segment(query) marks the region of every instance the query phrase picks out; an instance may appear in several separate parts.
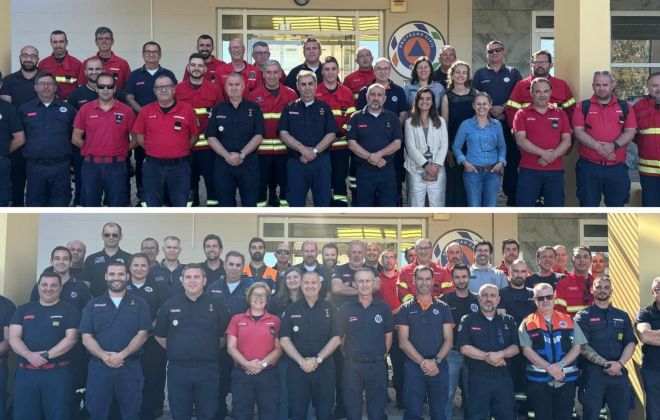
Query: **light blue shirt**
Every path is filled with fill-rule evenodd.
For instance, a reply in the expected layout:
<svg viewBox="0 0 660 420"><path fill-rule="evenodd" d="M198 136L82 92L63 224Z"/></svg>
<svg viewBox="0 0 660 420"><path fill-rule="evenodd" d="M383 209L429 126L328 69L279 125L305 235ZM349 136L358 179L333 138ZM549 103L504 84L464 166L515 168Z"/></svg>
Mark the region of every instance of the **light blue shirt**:
<svg viewBox="0 0 660 420"><path fill-rule="evenodd" d="M489 283L497 286L498 290L508 286L508 280L506 276L502 271L491 266L485 269L478 268L473 264L470 268L470 277L468 287L471 292L478 294L481 286Z"/></svg>
<svg viewBox="0 0 660 420"><path fill-rule="evenodd" d="M476 116L464 121L461 125L456 135L452 149L458 164L466 160L474 166L489 166L501 162L506 166L506 147L501 124L498 120L489 117L490 123L483 128L478 124ZM462 153L463 146L467 141L467 156Z"/></svg>
<svg viewBox="0 0 660 420"><path fill-rule="evenodd" d="M422 87L418 84L405 84L404 89L408 106L408 117L413 116L411 114L417 92ZM438 82L432 82L427 86L433 91L435 98L435 103L438 110L440 112L442 100L446 94L446 91L442 85Z"/></svg>

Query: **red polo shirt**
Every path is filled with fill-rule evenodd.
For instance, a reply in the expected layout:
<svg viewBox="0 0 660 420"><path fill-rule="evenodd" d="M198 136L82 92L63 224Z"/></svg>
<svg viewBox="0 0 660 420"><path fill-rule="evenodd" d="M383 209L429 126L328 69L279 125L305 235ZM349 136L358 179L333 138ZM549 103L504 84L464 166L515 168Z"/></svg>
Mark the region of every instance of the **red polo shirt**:
<svg viewBox="0 0 660 420"><path fill-rule="evenodd" d="M176 101L175 107L165 114L157 101L142 108L138 116L132 131L145 136L145 146L146 154L153 157L163 159L170 159L188 156L190 152L189 136L199 135L197 120L192 106L182 101Z"/></svg>
<svg viewBox="0 0 660 420"><path fill-rule="evenodd" d="M244 59L245 69L240 73L243 79L244 87L243 97L248 98L249 93L261 86L262 82L262 75L260 69L254 65L247 63ZM218 68L217 70L215 83L219 85L226 94L225 87L226 79L228 75L236 72L231 62L229 62Z"/></svg>
<svg viewBox="0 0 660 420"><path fill-rule="evenodd" d="M401 303L398 297L397 290L397 283L399 275L399 271L396 269L393 277L387 277L384 270L381 270L379 274L379 278L381 282L381 286L380 290L375 295L377 299L384 301L389 305L392 310L394 310L400 307Z"/></svg>
<svg viewBox="0 0 660 420"><path fill-rule="evenodd" d="M209 61L205 63L207 68L204 75L204 79L212 83L214 83L216 79L216 74L217 68L226 64L224 61L216 59L216 58L213 54ZM189 80L190 75L186 66L184 74L183 81Z"/></svg>
<svg viewBox="0 0 660 420"><path fill-rule="evenodd" d="M566 113L549 103L548 108L544 114L539 113L532 105L521 109L516 112L513 124L514 133L525 132L525 137L538 147L545 150L554 149L561 143L561 134L571 134L571 127ZM520 150L521 156L520 167L536 170L542 170L546 171L563 169L563 162L562 157L557 158L551 163L544 167L537 163L540 156L526 151L521 148Z"/></svg>
<svg viewBox="0 0 660 420"><path fill-rule="evenodd" d="M123 90L131 72L130 66L126 60L115 55L113 51L109 60L106 61L99 57L98 54L86 59L82 64L78 78L78 85L82 86L87 84L88 80L85 74L85 64L92 58L99 58L104 64L104 72L111 74L114 76L116 83L116 87Z"/></svg>
<svg viewBox="0 0 660 420"><path fill-rule="evenodd" d="M250 309L245 313L241 313L234 316L231 320L227 329L226 334L231 335L237 338L237 347L239 351L248 361L257 359L262 360L274 349L274 345L280 329L280 319L266 312L258 321L255 321L250 314Z"/></svg>
<svg viewBox="0 0 660 420"><path fill-rule="evenodd" d="M587 133L599 142L613 142L622 134L622 128L637 128L636 117L632 106L628 107L629 113L625 121L621 121L623 117L623 113L618 103L616 96L612 94L610 103L604 106L593 95L590 100L590 108L586 120L582 112L580 103L573 115L573 127L583 127ZM580 143L578 149L580 156L586 159L596 162L606 161L606 159L598 154L595 149L587 147ZM616 157L615 163L620 163L626 161L627 145L614 152ZM586 127L587 123L590 127Z"/></svg>
<svg viewBox="0 0 660 420"><path fill-rule="evenodd" d="M199 122L199 140L192 150L197 150L210 149L204 134L206 131L210 114L213 107L223 101L225 97L220 87L204 79L202 85L197 89L192 85L188 79L176 85L175 94L175 98L192 106Z"/></svg>
<svg viewBox="0 0 660 420"><path fill-rule="evenodd" d="M99 101L95 100L82 106L75 119L73 124L75 128L85 131L85 139L81 151L82 156L112 157L117 156L128 156L129 135L135 123L136 117L132 109L119 101L115 100L112 108L106 112L99 105Z"/></svg>
<svg viewBox="0 0 660 420"><path fill-rule="evenodd" d="M69 55L67 50L64 60L60 64L53 54L40 61L38 66L39 71L52 73L56 77L56 81L58 86L58 95L60 99L67 100L72 91L78 87L78 77L82 64L77 58Z"/></svg>

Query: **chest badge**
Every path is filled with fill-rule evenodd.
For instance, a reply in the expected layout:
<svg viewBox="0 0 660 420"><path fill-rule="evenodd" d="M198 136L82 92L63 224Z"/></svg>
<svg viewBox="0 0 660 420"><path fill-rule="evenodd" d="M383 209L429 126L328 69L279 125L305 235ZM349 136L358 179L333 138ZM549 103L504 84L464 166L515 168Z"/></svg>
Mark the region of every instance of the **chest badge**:
<svg viewBox="0 0 660 420"><path fill-rule="evenodd" d="M380 315L376 315L375 318L375 322L379 324L382 322L382 316Z"/></svg>
<svg viewBox="0 0 660 420"><path fill-rule="evenodd" d="M135 306L135 302L136 301L132 300L131 299L130 306Z"/></svg>
<svg viewBox="0 0 660 420"><path fill-rule="evenodd" d="M53 326L59 326L60 324L60 322L58 321L53 321Z"/></svg>
<svg viewBox="0 0 660 420"><path fill-rule="evenodd" d="M508 324L504 324L504 329L507 330L509 329Z"/></svg>
<svg viewBox="0 0 660 420"><path fill-rule="evenodd" d="M508 77L506 77L502 80L507 83L510 82L510 78Z"/></svg>
<svg viewBox="0 0 660 420"><path fill-rule="evenodd" d="M153 290L153 288L149 286L147 286L146 288L145 286L145 291L149 293L151 293Z"/></svg>
<svg viewBox="0 0 660 420"><path fill-rule="evenodd" d="M299 331L299 327L298 326L294 326L293 329L294 332L298 332Z"/></svg>
<svg viewBox="0 0 660 420"><path fill-rule="evenodd" d="M560 321L559 324L559 326L563 328L567 328L568 326L567 322L565 321Z"/></svg>
<svg viewBox="0 0 660 420"><path fill-rule="evenodd" d="M61 113L65 113L67 112L67 108L65 107L60 107L59 109Z"/></svg>
<svg viewBox="0 0 660 420"><path fill-rule="evenodd" d="M70 295L71 297L72 298L76 298L77 296L77 294L74 290L73 293L72 291Z"/></svg>
<svg viewBox="0 0 660 420"><path fill-rule="evenodd" d="M386 126L389 130L391 127L391 123L389 121L386 123Z"/></svg>
<svg viewBox="0 0 660 420"><path fill-rule="evenodd" d="M319 110L319 114L320 116L324 116L325 114L325 110L324 108L320 108Z"/></svg>
<svg viewBox="0 0 660 420"><path fill-rule="evenodd" d="M251 118L253 117L253 110L254 109L250 108L248 110L248 117Z"/></svg>
<svg viewBox="0 0 660 420"><path fill-rule="evenodd" d="M218 129L220 132L224 131L224 127L223 126L219 126Z"/></svg>
<svg viewBox="0 0 660 420"><path fill-rule="evenodd" d="M329 310L330 309L325 309L325 317L328 318L330 317Z"/></svg>
<svg viewBox="0 0 660 420"><path fill-rule="evenodd" d="M173 320L172 324L174 325L172 326L177 326L178 324L178 320L174 319L176 320Z"/></svg>
<svg viewBox="0 0 660 420"><path fill-rule="evenodd" d="M433 314L435 315L439 315L439 310L437 309L433 309Z"/></svg>
<svg viewBox="0 0 660 420"><path fill-rule="evenodd" d="M213 312L214 308L213 310L213 304L209 304L209 312Z"/></svg>
<svg viewBox="0 0 660 420"><path fill-rule="evenodd" d="M478 305L474 303L470 305L470 310L471 308L472 312L475 312L475 314L478 310Z"/></svg>

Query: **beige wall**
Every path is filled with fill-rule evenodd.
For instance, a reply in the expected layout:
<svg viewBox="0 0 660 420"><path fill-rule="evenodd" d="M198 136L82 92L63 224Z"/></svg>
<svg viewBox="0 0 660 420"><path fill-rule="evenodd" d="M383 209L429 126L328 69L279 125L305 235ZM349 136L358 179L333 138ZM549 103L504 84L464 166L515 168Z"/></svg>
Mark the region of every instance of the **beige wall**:
<svg viewBox="0 0 660 420"><path fill-rule="evenodd" d="M10 73L11 67L11 0L0 0L0 39L6 40L0 44L0 70L3 74L3 77Z"/></svg>

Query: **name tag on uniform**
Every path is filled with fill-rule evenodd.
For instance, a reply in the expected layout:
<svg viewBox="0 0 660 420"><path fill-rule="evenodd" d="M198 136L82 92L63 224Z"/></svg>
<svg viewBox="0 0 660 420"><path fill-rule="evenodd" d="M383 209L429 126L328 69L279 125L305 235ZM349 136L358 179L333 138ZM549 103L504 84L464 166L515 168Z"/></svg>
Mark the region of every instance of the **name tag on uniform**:
<svg viewBox="0 0 660 420"><path fill-rule="evenodd" d="M181 122L177 121L175 121L174 124L174 130L179 131L181 131L182 127L182 126Z"/></svg>
<svg viewBox="0 0 660 420"><path fill-rule="evenodd" d="M121 124L123 119L123 115L119 114L116 114L116 116L115 123L117 124Z"/></svg>
<svg viewBox="0 0 660 420"><path fill-rule="evenodd" d="M552 121L552 128L554 129L558 129L559 123L558 125L558 121Z"/></svg>
<svg viewBox="0 0 660 420"><path fill-rule="evenodd" d="M58 326L60 325L59 321L53 321L53 326Z"/></svg>
<svg viewBox="0 0 660 420"><path fill-rule="evenodd" d="M618 340L621 341L623 340L623 333L618 333Z"/></svg>
<svg viewBox="0 0 660 420"><path fill-rule="evenodd" d="M272 325L270 328L270 331L271 335L275 335L275 329Z"/></svg>

